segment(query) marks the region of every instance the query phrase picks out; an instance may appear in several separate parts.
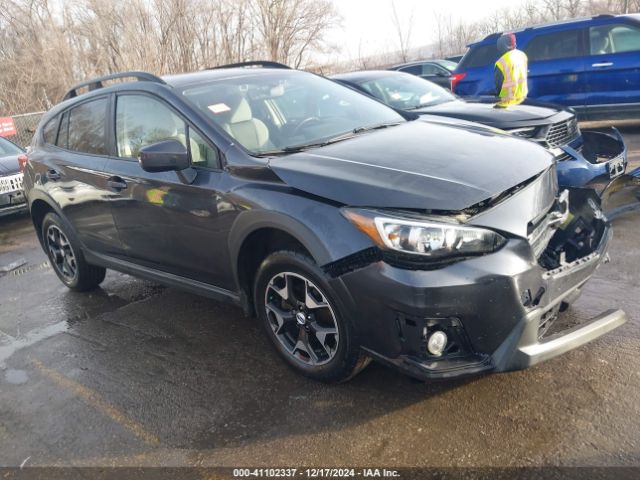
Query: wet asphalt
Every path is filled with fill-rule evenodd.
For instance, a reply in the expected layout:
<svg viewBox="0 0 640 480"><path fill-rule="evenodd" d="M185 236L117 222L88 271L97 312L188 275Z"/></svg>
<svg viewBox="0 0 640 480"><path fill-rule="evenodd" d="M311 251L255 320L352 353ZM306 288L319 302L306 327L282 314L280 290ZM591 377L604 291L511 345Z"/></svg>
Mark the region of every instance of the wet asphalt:
<svg viewBox="0 0 640 480"><path fill-rule="evenodd" d="M100 290L83 294L70 292L58 281L38 243L27 215L0 219L0 466L38 465L91 466L239 466L419 466L640 465L640 209L628 209L616 217L610 264L602 265L569 315L583 320L610 308L623 308L631 318L627 324L595 342L526 371L423 384L374 363L348 384L329 386L301 378L281 362L256 321L245 317L238 308L110 271ZM640 165L640 126L622 129L631 149L631 168ZM615 208L635 202L636 187L625 187L618 195Z"/></svg>

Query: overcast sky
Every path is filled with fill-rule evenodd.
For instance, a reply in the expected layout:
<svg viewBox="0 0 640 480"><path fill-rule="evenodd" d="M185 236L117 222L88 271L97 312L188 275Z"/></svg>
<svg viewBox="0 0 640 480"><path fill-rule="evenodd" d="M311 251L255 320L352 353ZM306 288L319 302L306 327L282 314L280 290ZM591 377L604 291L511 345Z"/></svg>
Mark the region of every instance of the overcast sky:
<svg viewBox="0 0 640 480"><path fill-rule="evenodd" d="M334 30L329 37L330 41L338 46L339 55L337 59L346 60L358 57L358 46L361 45L362 55L367 56L382 52L398 49L397 39L392 20L391 0L332 0L343 18L342 28ZM396 8L401 21L405 22L413 14L414 19L411 46L417 47L436 41L434 14L438 13L470 21L478 19L515 2L511 0L396 0Z"/></svg>

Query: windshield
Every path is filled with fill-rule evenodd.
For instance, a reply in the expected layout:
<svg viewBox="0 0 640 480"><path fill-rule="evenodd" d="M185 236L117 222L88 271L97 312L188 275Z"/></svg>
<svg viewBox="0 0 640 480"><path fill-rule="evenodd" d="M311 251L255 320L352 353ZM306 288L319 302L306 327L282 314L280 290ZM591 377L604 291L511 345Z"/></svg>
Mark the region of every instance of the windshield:
<svg viewBox="0 0 640 480"><path fill-rule="evenodd" d="M297 71L263 72L252 75L244 75L214 81L185 90L183 94L212 120L248 150L257 155L291 151L308 146L314 146L355 135L371 128L404 122L404 118L391 109L353 90L321 77Z"/></svg>
<svg viewBox="0 0 640 480"><path fill-rule="evenodd" d="M359 82L360 86L369 93L389 105L395 108L407 110L431 106L454 100L454 96L443 88L429 81L413 75L402 73L392 73L363 82Z"/></svg>
<svg viewBox="0 0 640 480"><path fill-rule="evenodd" d="M9 141L4 139L5 138L0 137L0 157L10 156L17 155L23 153L21 149Z"/></svg>

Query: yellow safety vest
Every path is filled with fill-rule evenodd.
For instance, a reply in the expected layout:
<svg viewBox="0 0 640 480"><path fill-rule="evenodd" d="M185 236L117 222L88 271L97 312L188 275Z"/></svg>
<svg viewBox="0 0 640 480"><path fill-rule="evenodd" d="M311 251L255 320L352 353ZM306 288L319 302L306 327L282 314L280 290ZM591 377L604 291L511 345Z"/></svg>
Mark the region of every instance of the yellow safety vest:
<svg viewBox="0 0 640 480"><path fill-rule="evenodd" d="M528 92L527 80L528 62L526 54L519 50L515 49L507 52L496 61L496 68L500 69L503 75L503 83L499 95L500 99L498 106L506 107L512 105L517 105L521 103L526 99Z"/></svg>

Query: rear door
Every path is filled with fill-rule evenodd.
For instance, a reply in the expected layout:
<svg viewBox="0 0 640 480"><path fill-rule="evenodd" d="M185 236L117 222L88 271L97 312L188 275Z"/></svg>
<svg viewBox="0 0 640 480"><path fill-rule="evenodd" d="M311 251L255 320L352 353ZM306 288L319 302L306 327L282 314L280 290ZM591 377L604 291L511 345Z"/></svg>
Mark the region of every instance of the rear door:
<svg viewBox="0 0 640 480"><path fill-rule="evenodd" d="M587 66L589 91L586 104L588 113L596 114L601 113L622 114L625 108L637 107L640 102L640 25L629 23L618 22L612 24L589 27L589 42L590 58Z"/></svg>
<svg viewBox="0 0 640 480"><path fill-rule="evenodd" d="M79 238L86 247L93 251L107 253L116 253L120 251L120 244L110 207L109 194L104 168L107 161L109 148L107 140L108 125L109 97L105 96L83 102L67 110L53 122L45 139L47 143L42 150L38 149L31 155L36 164L47 192L60 207L64 216L73 226Z"/></svg>
<svg viewBox="0 0 640 480"><path fill-rule="evenodd" d="M585 66L588 59L585 46L585 30L581 28L571 28L563 30L536 34L526 43L523 49L528 56L529 64L529 75L528 79L529 97L549 102L580 108L584 106L586 98L586 75Z"/></svg>
<svg viewBox="0 0 640 480"><path fill-rule="evenodd" d="M223 176L219 151L162 99L142 92L117 95L115 105L115 154L109 161L106 168L112 188L112 210L124 249L124 258L133 263L215 285L222 285L227 269L220 266L228 261L224 255L228 228L233 217L231 205L219 191ZM179 140L189 149L196 175L191 184L176 171L156 173L145 172L136 160L141 147L169 139Z"/></svg>

